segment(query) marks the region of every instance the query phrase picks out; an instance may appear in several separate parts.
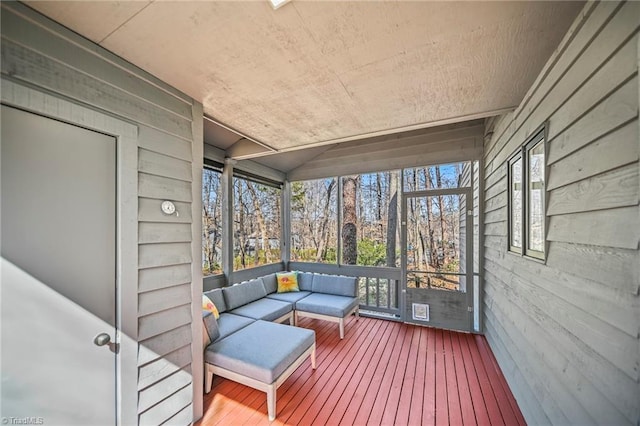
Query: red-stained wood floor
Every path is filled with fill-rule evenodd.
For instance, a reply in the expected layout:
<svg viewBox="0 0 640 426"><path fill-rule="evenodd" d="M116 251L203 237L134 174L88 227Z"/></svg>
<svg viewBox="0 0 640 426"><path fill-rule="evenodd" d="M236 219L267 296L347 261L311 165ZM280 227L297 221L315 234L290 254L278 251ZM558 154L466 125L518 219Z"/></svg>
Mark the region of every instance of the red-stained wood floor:
<svg viewBox="0 0 640 426"><path fill-rule="evenodd" d="M344 340L339 340L338 324L303 318L298 325L315 330L317 347L317 370L312 370L308 360L277 390L277 419L272 423L280 425L505 425L524 425L525 421L486 341L483 336L447 331L376 319L351 317L346 323ZM212 391L204 398L204 415L198 426L268 424L266 401L266 394L228 380L215 377Z"/></svg>

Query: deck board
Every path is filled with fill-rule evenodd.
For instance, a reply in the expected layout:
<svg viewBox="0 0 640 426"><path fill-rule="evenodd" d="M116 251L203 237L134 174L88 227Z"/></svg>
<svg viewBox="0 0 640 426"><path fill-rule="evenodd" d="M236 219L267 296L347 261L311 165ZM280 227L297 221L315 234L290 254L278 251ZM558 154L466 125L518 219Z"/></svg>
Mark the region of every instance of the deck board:
<svg viewBox="0 0 640 426"><path fill-rule="evenodd" d="M267 419L265 394L247 387L219 377L214 378L212 391L205 398L203 419L196 424L202 426L225 425L311 425L366 425L432 425L437 424L524 425L525 421L484 337L369 318L348 319L345 329L345 339L339 340L337 324L306 318L300 320L300 326L316 330L317 358L317 370L312 370L309 362L303 363L278 390L277 419L270 424Z"/></svg>

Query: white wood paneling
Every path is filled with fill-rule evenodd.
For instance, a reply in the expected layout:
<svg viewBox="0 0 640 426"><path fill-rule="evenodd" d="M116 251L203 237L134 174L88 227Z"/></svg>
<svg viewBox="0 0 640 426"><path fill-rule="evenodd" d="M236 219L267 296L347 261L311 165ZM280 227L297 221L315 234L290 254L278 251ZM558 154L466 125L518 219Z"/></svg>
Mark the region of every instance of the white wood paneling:
<svg viewBox="0 0 640 426"><path fill-rule="evenodd" d="M640 6L637 2L617 3L588 3L516 112L491 122L493 133L485 145L485 216L484 269L486 294L484 300L487 338L528 421L537 424L637 424L640 420L640 319L639 308L640 230L639 215L638 52L638 30L640 26ZM547 181L548 251L546 261L542 262L507 252L507 197L506 160L544 121L548 122Z"/></svg>
<svg viewBox="0 0 640 426"><path fill-rule="evenodd" d="M586 279L592 279L612 288L618 288L632 295L637 295L640 287L637 267L639 258L637 250L612 249L603 247L568 243L556 242L550 245L549 252L547 256L547 265L567 272Z"/></svg>
<svg viewBox="0 0 640 426"><path fill-rule="evenodd" d="M140 391L139 396L139 411L143 412L159 402L165 399L175 392L175 390L191 384L191 376L190 371L178 370L177 372L165 378L158 382L152 387Z"/></svg>
<svg viewBox="0 0 640 426"><path fill-rule="evenodd" d="M2 50L8 60L2 60L2 72L75 99L81 99L86 103L97 108L130 118L136 121L186 139L191 139L190 121L158 108L116 87L111 86L61 63L48 58L42 54L23 47L3 37L2 42Z"/></svg>
<svg viewBox="0 0 640 426"><path fill-rule="evenodd" d="M190 243L162 243L160 244L145 244L139 246L139 268L145 268L191 263L191 256Z"/></svg>
<svg viewBox="0 0 640 426"><path fill-rule="evenodd" d="M608 247L636 249L640 240L640 219L637 206L623 208L602 210L594 212L565 214L553 216L550 220L547 241L560 241Z"/></svg>
<svg viewBox="0 0 640 426"><path fill-rule="evenodd" d="M140 149L138 159L139 157L139 165L138 170L145 173L158 176L162 176L185 181L190 183L192 179L192 166L189 161L179 160L168 156L144 149Z"/></svg>
<svg viewBox="0 0 640 426"><path fill-rule="evenodd" d="M547 213L552 215L581 212L637 205L640 199L640 189L637 184L639 180L639 172L637 164L633 163L623 167L550 191Z"/></svg>
<svg viewBox="0 0 640 426"><path fill-rule="evenodd" d="M152 425L158 425L162 424L191 404L192 396L192 391L191 386L187 385L159 403L139 415L139 423L141 426Z"/></svg>
<svg viewBox="0 0 640 426"><path fill-rule="evenodd" d="M501 140L493 144L485 157L491 161L487 166L487 177L493 171L493 167L504 163L516 147L536 130L541 123L570 97L572 91L576 90L594 70L601 66L606 58L620 47L627 38L637 30L637 17L639 4L635 2L621 3L603 2L601 3L587 3L582 15L585 16L585 22L575 22L575 32L565 37L565 44L560 46L548 63L550 68L543 70L539 88L528 95L512 117L513 123L504 127L506 133L494 135ZM595 49L596 53L588 64L578 67L574 65L578 58ZM571 81L569 87L562 91L555 89L564 80ZM608 37L598 37L606 29Z"/></svg>
<svg viewBox="0 0 640 426"><path fill-rule="evenodd" d="M184 140L147 126L140 126L139 131L139 146L150 151L184 160L190 162L192 161L192 153L191 151L192 145L190 140Z"/></svg>
<svg viewBox="0 0 640 426"><path fill-rule="evenodd" d="M180 425L189 426L193 424L193 416L192 414L195 410L191 403L188 405L166 421L165 424L170 425Z"/></svg>
<svg viewBox="0 0 640 426"><path fill-rule="evenodd" d="M182 306L173 307L169 309L152 314L139 317L139 339L142 340L150 338L179 327L191 323L191 314L190 305L180 305Z"/></svg>
<svg viewBox="0 0 640 426"><path fill-rule="evenodd" d="M182 284L186 284L191 282L191 277L190 264L186 263L184 264L174 265L143 269L140 270L138 275L139 289L140 292L150 291Z"/></svg>
<svg viewBox="0 0 640 426"><path fill-rule="evenodd" d="M168 223L146 222L141 222L139 228L139 243L143 244L152 243L190 242L192 238L191 231L191 225L188 223Z"/></svg>
<svg viewBox="0 0 640 426"><path fill-rule="evenodd" d="M192 202L191 183L170 178L143 173L139 173L138 184L139 182L139 196L147 198L154 198L162 200L167 200L187 202Z"/></svg>
<svg viewBox="0 0 640 426"><path fill-rule="evenodd" d="M51 31L36 20L21 21L18 26L16 21L7 20L3 27L3 37L17 41L24 45L28 45L30 49L45 53L54 51L56 60L76 69L80 70L96 79L99 79L113 86L160 106L169 111L190 121L191 117L191 103L179 98L173 94L159 89L159 86L141 78L127 78L121 73L114 73L112 67L104 67L106 57L97 55L91 51L90 45L79 43L77 39L64 34L64 32L57 32L55 37L51 37Z"/></svg>
<svg viewBox="0 0 640 426"><path fill-rule="evenodd" d="M192 99L158 79L19 3L4 3L2 7L2 101L11 104L22 98L27 110L42 104L42 113L115 136L126 152L118 157L118 165L124 177L119 182L119 202L122 212L118 219L121 229L119 236L123 255L119 270L119 289L128 295L121 300L120 316L131 319L122 324L122 359L137 365L129 370L124 363L118 392L122 424L135 424L137 417L146 424L159 424L171 418L186 424L193 420L194 411L190 411L193 389L184 379L177 382L166 379L182 373L190 377L193 354L191 324L193 295L201 291L201 283L194 285L193 253L200 253L199 228L193 225L200 208L192 199L199 195L202 151L202 108ZM178 214L164 216L159 207L165 198L175 202ZM124 122L131 130L124 134L112 126ZM180 392L182 402L176 404L175 392ZM127 195L127 187L133 188L132 195Z"/></svg>
<svg viewBox="0 0 640 426"><path fill-rule="evenodd" d="M145 365L140 367L139 372L139 376L138 389L141 390L150 386L162 379L191 364L191 348L189 344L160 358Z"/></svg>
<svg viewBox="0 0 640 426"><path fill-rule="evenodd" d="M636 142L638 138L638 131L637 122L631 121L625 127L613 132L556 163L551 165L548 185L548 189L554 189L628 164L637 162L638 156Z"/></svg>
<svg viewBox="0 0 640 426"><path fill-rule="evenodd" d="M191 286L188 284L184 284L178 286L165 288L153 291L141 293L139 294L138 311L140 316L146 315L165 310L177 305L185 304L190 302L192 298L191 293Z"/></svg>
<svg viewBox="0 0 640 426"><path fill-rule="evenodd" d="M176 350L191 343L191 338L190 325L187 324L145 340L141 340L138 355L138 365L142 366L169 354Z"/></svg>

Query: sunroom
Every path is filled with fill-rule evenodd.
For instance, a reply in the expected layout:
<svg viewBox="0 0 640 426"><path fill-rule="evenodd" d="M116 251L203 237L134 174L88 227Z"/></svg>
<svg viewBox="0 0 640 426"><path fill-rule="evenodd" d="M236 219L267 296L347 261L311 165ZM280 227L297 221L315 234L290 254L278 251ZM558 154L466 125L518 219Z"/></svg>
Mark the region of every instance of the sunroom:
<svg viewBox="0 0 640 426"><path fill-rule="evenodd" d="M640 156L638 79L640 8L637 2L326 2L292 0L280 4L261 2L2 2L1 127L2 374L0 415L4 424L269 424L264 393L217 376L209 393L204 392L202 293L285 271L356 277L359 317L347 317L342 340L335 323L304 317L295 326L315 331L317 368L303 362L278 389L276 424L638 424L640 420Z"/></svg>

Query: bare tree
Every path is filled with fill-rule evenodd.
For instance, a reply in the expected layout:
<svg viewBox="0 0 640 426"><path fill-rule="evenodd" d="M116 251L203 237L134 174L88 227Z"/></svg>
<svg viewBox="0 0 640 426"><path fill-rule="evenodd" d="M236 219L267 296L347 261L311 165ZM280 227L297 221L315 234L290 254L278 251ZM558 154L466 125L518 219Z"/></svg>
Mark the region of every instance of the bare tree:
<svg viewBox="0 0 640 426"><path fill-rule="evenodd" d="M398 207L397 198L397 194L398 182L397 173L391 171L389 178L389 191L390 197L388 205L387 220L386 243L386 265L390 267L396 267L396 242L397 220Z"/></svg>
<svg viewBox="0 0 640 426"><path fill-rule="evenodd" d="M439 212L440 232L440 243L442 255L444 256L446 252L445 243L445 207L443 203L443 197L440 195L438 195L438 205L440 213ZM440 167L435 165L436 181L437 187L438 189L442 188L442 183ZM442 262L440 261L440 257L438 257L438 266L442 266Z"/></svg>
<svg viewBox="0 0 640 426"><path fill-rule="evenodd" d="M326 258L326 249L329 242L329 224L330 212L332 193L336 184L336 179L331 179L331 180L326 190L325 202L324 203L322 220L320 226L320 236L319 243L317 247L316 258L316 262L320 262L321 260Z"/></svg>
<svg viewBox="0 0 640 426"><path fill-rule="evenodd" d="M437 248L435 244L433 222L433 203L431 197L427 197L426 201L427 207L427 225L429 244L429 262L432 267L437 268L438 266L438 261ZM428 190L433 188L433 184L430 173L428 168L425 167L423 170L425 181L425 188Z"/></svg>
<svg viewBox="0 0 640 426"><path fill-rule="evenodd" d="M357 264L357 216L356 212L357 198L357 186L358 176L348 176L342 178L343 188L343 215L342 238L343 249L342 258L344 264Z"/></svg>
<svg viewBox="0 0 640 426"><path fill-rule="evenodd" d="M203 271L206 275L218 272L218 258L221 233L221 198L220 173L205 168L203 179L203 249L205 261L205 265L203 265Z"/></svg>
<svg viewBox="0 0 640 426"><path fill-rule="evenodd" d="M235 184L236 194L235 200L238 204L236 212L237 216L237 228L234 233L237 240L236 242L240 257L240 264L243 269L246 268L246 249L245 251L246 243L245 218L245 207L241 181L237 180Z"/></svg>
<svg viewBox="0 0 640 426"><path fill-rule="evenodd" d="M261 204L253 184L252 182L246 180L246 185L252 199L256 218L261 236L261 245L266 257L266 263L272 263L271 254L269 248L269 241L266 223L261 208ZM259 265L259 253L257 245L257 238L255 238L256 243L255 246L254 265Z"/></svg>

